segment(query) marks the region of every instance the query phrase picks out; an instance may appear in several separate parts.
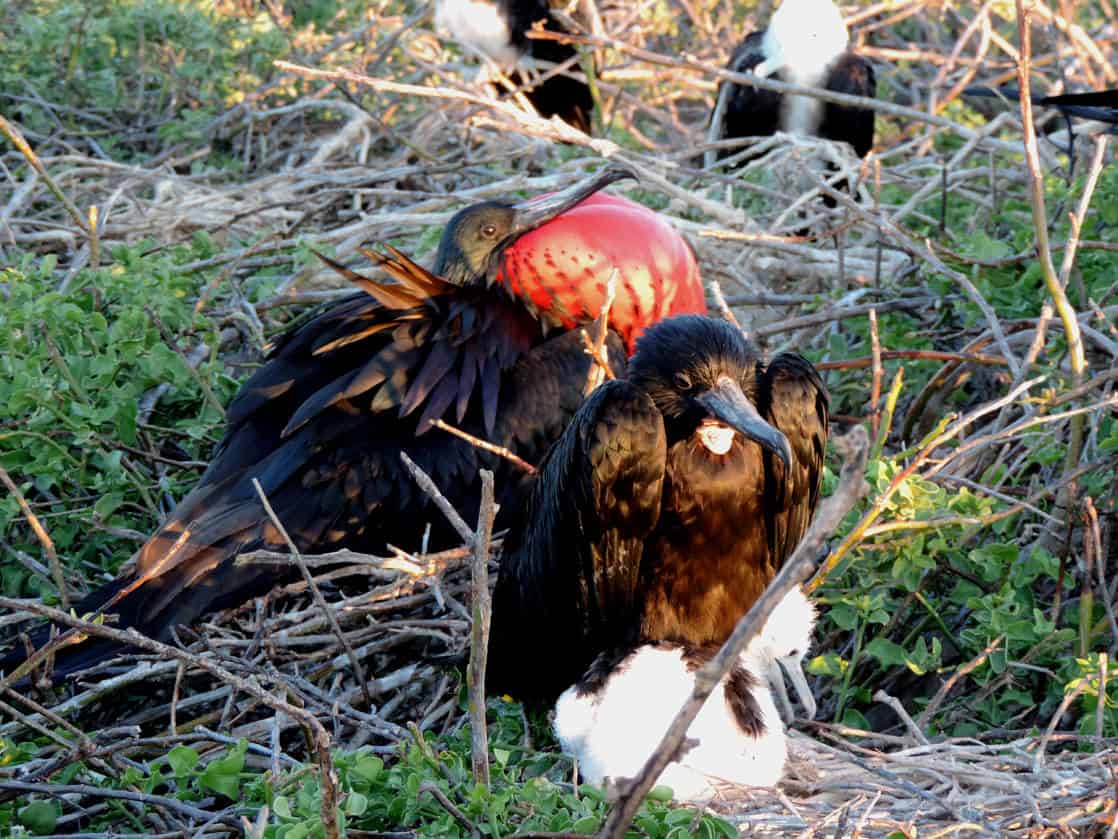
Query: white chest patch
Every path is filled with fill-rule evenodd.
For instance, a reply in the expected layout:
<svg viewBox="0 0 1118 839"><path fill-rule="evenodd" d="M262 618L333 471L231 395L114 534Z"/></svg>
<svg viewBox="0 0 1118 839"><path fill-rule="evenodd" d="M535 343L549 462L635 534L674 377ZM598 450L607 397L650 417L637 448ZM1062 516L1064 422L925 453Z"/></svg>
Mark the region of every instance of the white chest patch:
<svg viewBox="0 0 1118 839"><path fill-rule="evenodd" d="M725 455L732 448L735 430L721 423L713 422L705 422L699 426L697 433L703 446L712 453L718 455Z"/></svg>
<svg viewBox="0 0 1118 839"><path fill-rule="evenodd" d="M515 65L519 57L517 50L512 46L507 21L502 17L494 3L487 0L438 0L435 15L436 28L446 32L460 43L487 56L505 69Z"/></svg>
<svg viewBox="0 0 1118 839"><path fill-rule="evenodd" d="M635 776L653 752L695 685L695 675L684 662L680 648L670 646L643 646L634 651L593 695L580 696L574 687L565 692L556 706L555 731L565 751L577 758L584 781L600 785L606 778L620 779ZM688 738L698 743L679 761L672 762L662 773L658 782L671 787L677 801L709 801L721 785L772 786L780 780L788 753L784 729L768 689L759 683L751 689L764 730L758 738L742 730L733 714L724 680L715 690L688 729Z"/></svg>
<svg viewBox="0 0 1118 839"><path fill-rule="evenodd" d="M830 65L847 50L849 38L841 13L831 0L785 0L773 16L765 33L762 44L766 69L782 72L785 81L808 86L820 86L825 82ZM814 135L818 129L823 115L823 105L817 98L794 96L784 96L781 115L781 129L789 134Z"/></svg>

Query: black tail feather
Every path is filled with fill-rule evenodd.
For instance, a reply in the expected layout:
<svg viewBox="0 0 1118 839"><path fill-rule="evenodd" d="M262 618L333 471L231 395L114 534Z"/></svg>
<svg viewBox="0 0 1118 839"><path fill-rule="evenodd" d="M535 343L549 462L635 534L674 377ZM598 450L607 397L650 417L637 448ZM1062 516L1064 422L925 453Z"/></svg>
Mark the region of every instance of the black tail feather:
<svg viewBox="0 0 1118 839"><path fill-rule="evenodd" d="M1118 124L1118 89L1078 93L1069 93L1031 98L1033 106L1055 108L1066 116L1088 119L1113 125ZM1015 102L1020 100L1020 91L1015 87L1006 87L996 88L978 85L967 87L963 92L965 96L976 97L999 98Z"/></svg>

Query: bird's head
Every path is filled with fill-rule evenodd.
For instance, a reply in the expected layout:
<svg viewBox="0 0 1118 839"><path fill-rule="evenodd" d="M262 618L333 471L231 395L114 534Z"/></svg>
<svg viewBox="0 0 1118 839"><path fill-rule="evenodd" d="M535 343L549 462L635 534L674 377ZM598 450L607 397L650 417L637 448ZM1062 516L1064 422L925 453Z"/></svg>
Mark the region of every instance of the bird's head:
<svg viewBox="0 0 1118 839"><path fill-rule="evenodd" d="M759 368L757 352L737 328L727 322L698 315L683 315L667 319L649 328L637 342L635 354L630 363L629 379L651 397L663 416L669 442L697 435L700 443L715 455L724 455L743 440L751 440L781 459L787 468L792 462L791 449L785 436L762 417L756 406L759 398Z"/></svg>
<svg viewBox="0 0 1118 839"><path fill-rule="evenodd" d="M563 190L517 203L487 201L468 206L454 215L445 228L436 254L433 272L448 281L463 286L490 283L495 279L504 253L522 237L578 205L587 198L612 183L625 178L636 177L627 167L612 165Z"/></svg>

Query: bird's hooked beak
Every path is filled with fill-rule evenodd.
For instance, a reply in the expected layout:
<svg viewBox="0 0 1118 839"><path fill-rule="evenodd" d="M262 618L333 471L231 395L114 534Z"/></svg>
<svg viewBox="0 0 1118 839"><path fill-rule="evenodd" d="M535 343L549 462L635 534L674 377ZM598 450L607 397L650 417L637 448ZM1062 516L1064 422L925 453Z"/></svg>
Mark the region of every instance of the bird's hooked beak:
<svg viewBox="0 0 1118 839"><path fill-rule="evenodd" d="M697 397L697 401L715 418L772 453L783 461L785 468L790 468L792 463L792 453L786 437L761 417L756 408L744 394L739 384L728 376L721 376L714 385Z"/></svg>
<svg viewBox="0 0 1118 839"><path fill-rule="evenodd" d="M560 191L513 204L514 220L506 241L512 241L552 220L559 215L573 208L590 196L611 184L627 178L637 179L636 171L627 166L614 163L596 173Z"/></svg>
<svg viewBox="0 0 1118 839"><path fill-rule="evenodd" d="M770 661L767 678L778 699L785 722L791 722L795 717L785 684L785 677L791 683L803 708L806 719L813 719L817 711L817 705L802 668L802 657L796 655L782 656Z"/></svg>

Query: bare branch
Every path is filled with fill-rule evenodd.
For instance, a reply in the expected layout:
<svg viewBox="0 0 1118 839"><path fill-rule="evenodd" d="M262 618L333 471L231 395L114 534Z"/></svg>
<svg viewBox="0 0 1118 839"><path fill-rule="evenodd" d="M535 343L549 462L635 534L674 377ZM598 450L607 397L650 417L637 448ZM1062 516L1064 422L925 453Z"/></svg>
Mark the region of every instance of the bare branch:
<svg viewBox="0 0 1118 839"><path fill-rule="evenodd" d="M471 608L472 620L468 680L469 703L472 743L472 765L475 782L488 786L490 781L485 688L487 652L491 615L490 591L488 569L490 540L495 513L493 473L487 470L480 470L482 494L471 568Z"/></svg>

